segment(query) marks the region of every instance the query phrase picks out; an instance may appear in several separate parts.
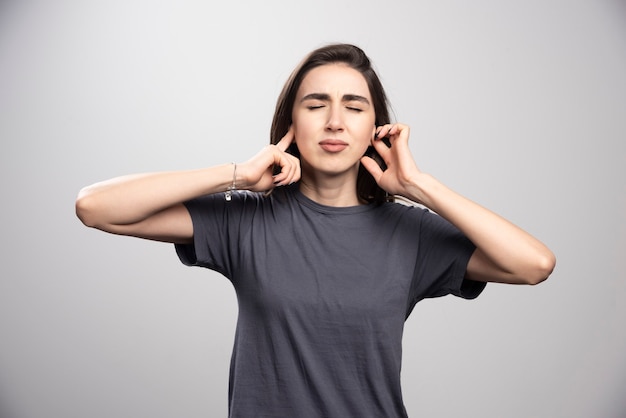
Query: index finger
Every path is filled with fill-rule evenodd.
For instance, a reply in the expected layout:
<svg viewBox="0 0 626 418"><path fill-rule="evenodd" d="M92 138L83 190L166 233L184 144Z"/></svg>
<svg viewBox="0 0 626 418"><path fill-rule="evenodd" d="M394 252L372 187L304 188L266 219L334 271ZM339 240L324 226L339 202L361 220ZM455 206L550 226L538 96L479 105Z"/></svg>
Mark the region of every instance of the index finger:
<svg viewBox="0 0 626 418"><path fill-rule="evenodd" d="M286 151L293 141L294 137L294 131L292 126L291 125L288 131L281 139L276 145L282 152Z"/></svg>

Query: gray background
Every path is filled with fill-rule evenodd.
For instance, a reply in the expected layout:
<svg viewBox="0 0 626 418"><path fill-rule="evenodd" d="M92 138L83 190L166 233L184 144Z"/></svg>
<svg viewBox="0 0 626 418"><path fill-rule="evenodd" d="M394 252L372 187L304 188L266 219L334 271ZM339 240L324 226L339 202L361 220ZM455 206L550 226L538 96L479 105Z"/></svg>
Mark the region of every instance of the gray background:
<svg viewBox="0 0 626 418"><path fill-rule="evenodd" d="M626 7L624 1L361 1L322 0L314 2L240 1L59 1L5 1L0 4L0 173L2 261L0 265L0 414L1 418L209 417L226 415L227 377L237 307L230 283L214 272L181 266L170 245L108 235L82 226L74 214L74 199L81 186L118 175L136 172L194 168L247 159L266 143L275 100L288 74L306 52L327 42L342 41L360 44L374 61L392 100L397 120L412 126L411 146L419 166L458 191L514 221L547 243L559 257L553 278L537 287L490 285L477 301L467 302L450 297L421 303L405 325L403 382L406 405L413 417L626 417L626 296L625 271Z"/></svg>

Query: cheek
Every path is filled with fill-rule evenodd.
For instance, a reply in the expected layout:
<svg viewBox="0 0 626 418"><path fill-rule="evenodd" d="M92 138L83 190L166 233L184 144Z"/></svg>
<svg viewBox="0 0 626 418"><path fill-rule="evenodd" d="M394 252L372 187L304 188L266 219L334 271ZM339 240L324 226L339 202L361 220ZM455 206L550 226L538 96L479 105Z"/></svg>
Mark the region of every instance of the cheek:
<svg viewBox="0 0 626 418"><path fill-rule="evenodd" d="M363 128L361 133L360 136L365 143L366 141L368 145L369 145L374 138L374 136L376 131L376 127L373 123L370 128L370 126L368 126Z"/></svg>
<svg viewBox="0 0 626 418"><path fill-rule="evenodd" d="M303 144L307 142L307 138L310 138L314 129L310 124L305 121L294 119L292 123L292 126L294 130L294 142L298 144Z"/></svg>
<svg viewBox="0 0 626 418"><path fill-rule="evenodd" d="M302 134L306 129L306 121L301 118L296 114L295 113L292 117L292 121L291 126L292 126L294 130L294 134L298 134L298 133Z"/></svg>
<svg viewBox="0 0 626 418"><path fill-rule="evenodd" d="M303 135L303 133L302 129L300 129L295 121L294 121L292 125L293 129L294 135L293 143L298 144L300 139Z"/></svg>

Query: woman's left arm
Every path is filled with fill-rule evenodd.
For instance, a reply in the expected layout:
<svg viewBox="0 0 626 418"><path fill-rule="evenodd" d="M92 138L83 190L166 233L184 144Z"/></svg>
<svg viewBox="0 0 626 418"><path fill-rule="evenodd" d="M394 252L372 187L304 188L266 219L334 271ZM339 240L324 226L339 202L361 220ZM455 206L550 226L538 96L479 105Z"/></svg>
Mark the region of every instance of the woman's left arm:
<svg viewBox="0 0 626 418"><path fill-rule="evenodd" d="M383 172L373 160L368 157L362 158L362 163L374 177L378 184L389 193L403 196L409 199L422 204L452 223L472 241L476 248L468 263L466 278L473 280L517 284L538 284L550 275L555 265L555 256L545 245L528 233L500 216L451 190L433 177L420 171L412 158L408 144L409 127L401 124L380 126L372 143L387 165L387 169ZM391 147L387 147L379 138L388 137Z"/></svg>

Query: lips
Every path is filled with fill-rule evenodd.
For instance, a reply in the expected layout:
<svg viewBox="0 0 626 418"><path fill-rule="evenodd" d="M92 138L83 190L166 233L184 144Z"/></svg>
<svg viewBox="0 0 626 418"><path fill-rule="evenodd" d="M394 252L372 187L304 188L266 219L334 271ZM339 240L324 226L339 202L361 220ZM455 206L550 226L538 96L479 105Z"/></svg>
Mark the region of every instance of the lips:
<svg viewBox="0 0 626 418"><path fill-rule="evenodd" d="M320 140L319 144L321 148L328 152L335 153L339 152L343 150L348 147L348 143L345 142L340 140L332 139L326 139L321 141Z"/></svg>

